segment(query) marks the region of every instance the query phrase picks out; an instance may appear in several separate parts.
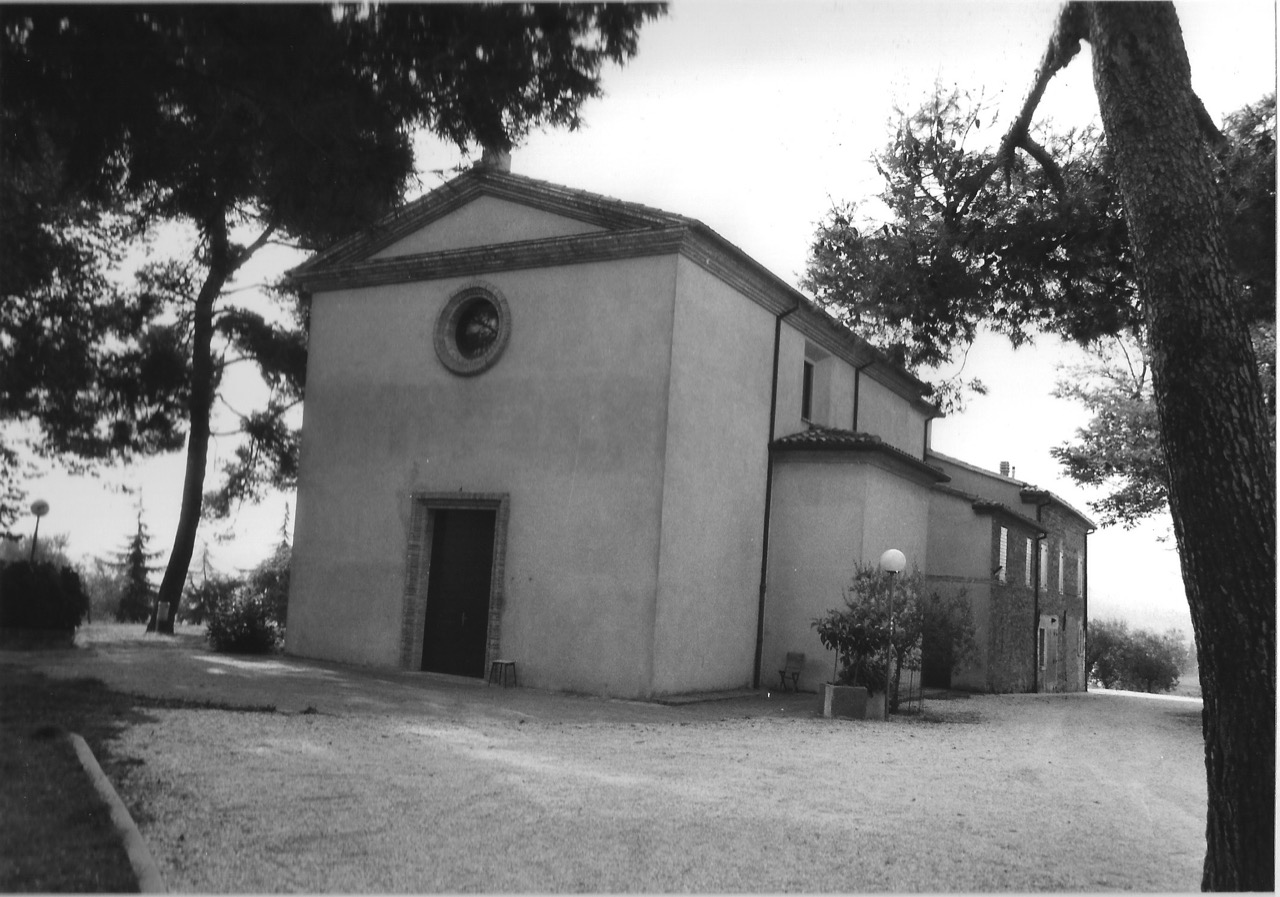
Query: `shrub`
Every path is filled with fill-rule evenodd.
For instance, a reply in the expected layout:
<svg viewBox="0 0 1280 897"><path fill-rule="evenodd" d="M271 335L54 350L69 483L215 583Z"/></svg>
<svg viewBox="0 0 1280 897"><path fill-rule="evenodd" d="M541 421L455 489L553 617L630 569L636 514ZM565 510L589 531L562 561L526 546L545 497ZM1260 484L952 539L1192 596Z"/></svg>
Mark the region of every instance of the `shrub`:
<svg viewBox="0 0 1280 897"><path fill-rule="evenodd" d="M844 608L829 610L826 615L811 621L824 647L837 652L836 684L862 686L873 692L889 691L889 708L896 711L902 670L921 670L927 650L931 664L954 672L976 655L976 633L967 596L963 591L946 598L936 593L926 596L925 576L918 570L891 578L875 566L858 564L844 596ZM885 682L892 652L892 682ZM891 622L888 608L893 607Z"/></svg>
<svg viewBox="0 0 1280 897"><path fill-rule="evenodd" d="M287 610L289 586L291 550L287 543L282 542L269 557L264 560L248 574L247 581L250 587L264 596L271 609L272 619L283 628L287 622Z"/></svg>
<svg viewBox="0 0 1280 897"><path fill-rule="evenodd" d="M190 581L182 597L179 610L179 618L185 622L197 625L205 624L217 607L231 601L236 590L243 588L245 584L239 578L213 573L206 573L199 586Z"/></svg>
<svg viewBox="0 0 1280 897"><path fill-rule="evenodd" d="M228 653L265 653L275 650L282 640L283 631L273 617L273 610L270 595L246 586L233 589L229 594L215 597L211 605L206 607L206 636L215 651Z"/></svg>
<svg viewBox="0 0 1280 897"><path fill-rule="evenodd" d="M923 588L923 575L916 571L910 574L899 574L891 586L889 575L881 572L876 566L858 564L850 585L844 592L844 608L830 610L812 622L824 647L837 652L836 684L862 686L876 692L886 691L886 677L891 651L897 662L892 687L891 707L896 705L898 678L903 668L918 669L920 661L919 644L922 620L919 597ZM893 591L893 613L891 622L889 612L891 587Z"/></svg>
<svg viewBox="0 0 1280 897"><path fill-rule="evenodd" d="M18 561L4 566L0 573L0 626L8 628L61 630L71 630L77 627L89 610L89 600L82 587L79 575L71 566L58 567L51 563L31 563L27 561Z"/></svg>
<svg viewBox="0 0 1280 897"><path fill-rule="evenodd" d="M881 692L885 690L889 643L888 613L885 608L868 605L859 600L859 596L846 593L846 607L842 609L830 609L825 616L814 620L813 624L824 647L837 653L837 668L834 684L862 686L871 691Z"/></svg>
<svg viewBox="0 0 1280 897"><path fill-rule="evenodd" d="M1090 622L1086 659L1091 681L1103 687L1149 692L1167 692L1176 687L1181 673L1189 665L1190 653L1181 634L1173 629L1162 635L1144 629L1130 630L1124 621L1107 619Z"/></svg>

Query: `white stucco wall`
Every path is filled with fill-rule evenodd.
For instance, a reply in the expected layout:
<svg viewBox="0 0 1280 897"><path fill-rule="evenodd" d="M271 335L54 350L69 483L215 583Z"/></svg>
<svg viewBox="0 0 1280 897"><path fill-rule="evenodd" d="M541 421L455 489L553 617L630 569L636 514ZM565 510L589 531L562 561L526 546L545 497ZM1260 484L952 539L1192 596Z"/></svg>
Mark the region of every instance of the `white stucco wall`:
<svg viewBox="0 0 1280 897"><path fill-rule="evenodd" d="M927 417L925 413L908 402L864 371L859 380L857 427L858 431L878 435L886 442L918 458L923 457Z"/></svg>
<svg viewBox="0 0 1280 897"><path fill-rule="evenodd" d="M986 580L990 578L991 530L990 517L975 514L971 499L935 490L930 499L929 548L930 561L928 573L942 576Z"/></svg>
<svg viewBox="0 0 1280 897"><path fill-rule="evenodd" d="M841 455L818 453L785 454L775 460L761 683L772 686L789 650L806 653L806 667L801 677L801 687L812 691L831 677L835 656L823 648L810 622L830 609L842 606L843 596L857 562L874 564L887 548L897 548L905 553L909 569L927 570L929 487L888 468L868 453Z"/></svg>
<svg viewBox="0 0 1280 897"><path fill-rule="evenodd" d="M991 638L990 625L992 522L990 516L974 514L971 499L936 491L930 497L929 531L929 566L927 570L930 588L948 596L964 591L971 610L977 643L981 648L963 668L953 673L952 687L985 690L987 685L987 647Z"/></svg>
<svg viewBox="0 0 1280 897"><path fill-rule="evenodd" d="M449 297L472 277L319 294L314 298L287 649L296 654L387 666L398 664L411 492L502 492L510 495L501 652L517 662L522 685L639 695L648 689L657 579L671 332L676 261L671 256L491 274L482 279L503 291L510 305L513 336L497 366L473 378L450 374L436 358L431 339L437 315Z"/></svg>
<svg viewBox="0 0 1280 897"><path fill-rule="evenodd" d="M788 324L784 318L779 341L777 399L774 437L777 438L808 429L801 417L803 376L803 365L805 357L805 338Z"/></svg>
<svg viewBox="0 0 1280 897"><path fill-rule="evenodd" d="M836 357L833 366L833 374L827 414L829 426L844 429L853 429L853 419L855 368L845 360Z"/></svg>
<svg viewBox="0 0 1280 897"><path fill-rule="evenodd" d="M680 259L678 274L662 505L660 570L654 641L654 693L659 694L750 686L753 672L763 528L774 316L686 259Z"/></svg>

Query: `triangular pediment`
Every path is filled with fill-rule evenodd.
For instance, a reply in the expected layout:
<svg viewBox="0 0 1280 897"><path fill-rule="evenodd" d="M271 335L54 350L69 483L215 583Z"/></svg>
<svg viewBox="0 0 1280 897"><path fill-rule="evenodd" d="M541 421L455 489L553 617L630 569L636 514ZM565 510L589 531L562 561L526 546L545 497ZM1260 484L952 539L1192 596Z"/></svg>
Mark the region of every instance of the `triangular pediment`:
<svg viewBox="0 0 1280 897"><path fill-rule="evenodd" d="M509 200L487 195L480 195L465 204L424 225L406 236L371 254L368 258L377 259L512 243L521 241L572 236L602 231L606 228Z"/></svg>
<svg viewBox="0 0 1280 897"><path fill-rule="evenodd" d="M294 270L301 275L356 263L411 257L619 231L644 231L697 224L682 216L528 178L474 168L394 212L377 223L325 250Z"/></svg>

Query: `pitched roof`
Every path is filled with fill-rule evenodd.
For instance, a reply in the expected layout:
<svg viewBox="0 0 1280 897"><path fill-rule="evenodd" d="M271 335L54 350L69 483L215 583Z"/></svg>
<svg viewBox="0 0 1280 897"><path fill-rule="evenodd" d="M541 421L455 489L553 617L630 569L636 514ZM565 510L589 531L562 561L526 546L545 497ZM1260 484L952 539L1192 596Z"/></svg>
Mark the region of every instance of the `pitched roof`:
<svg viewBox="0 0 1280 897"><path fill-rule="evenodd" d="M1000 515L1014 520L1042 535L1048 532L1041 524L1000 502L980 497L945 484L939 484L933 488L939 492L953 496L965 501L969 502L976 514L985 514Z"/></svg>
<svg viewBox="0 0 1280 897"><path fill-rule="evenodd" d="M843 357L936 417L938 408L926 398L931 388L835 319L822 308L699 220L650 207L486 167L476 167L463 173L420 198L397 209L374 224L320 252L286 273L288 280L310 292L406 282L475 273L677 253L695 263L774 314L787 314L788 324L825 349ZM513 202L602 228L597 232L373 259L374 254L483 195Z"/></svg>
<svg viewBox="0 0 1280 897"><path fill-rule="evenodd" d="M1022 501L1028 504L1053 504L1078 518L1090 530L1098 528L1093 521L1053 492L1038 487L1025 481L1003 475L939 452L930 447L928 451L929 456L983 476L998 483L1017 487Z"/></svg>
<svg viewBox="0 0 1280 897"><path fill-rule="evenodd" d="M923 474L937 482L944 482L949 479L943 472L925 463L911 454L885 442L881 437L869 433L812 425L810 428L775 439L769 448L773 452L818 451L823 452L874 452L906 464L918 473Z"/></svg>
<svg viewBox="0 0 1280 897"><path fill-rule="evenodd" d="M1051 491L1033 486L1026 486L1021 491L1022 500L1027 503L1034 504L1053 504L1079 519L1090 530L1097 530L1097 524L1088 517Z"/></svg>

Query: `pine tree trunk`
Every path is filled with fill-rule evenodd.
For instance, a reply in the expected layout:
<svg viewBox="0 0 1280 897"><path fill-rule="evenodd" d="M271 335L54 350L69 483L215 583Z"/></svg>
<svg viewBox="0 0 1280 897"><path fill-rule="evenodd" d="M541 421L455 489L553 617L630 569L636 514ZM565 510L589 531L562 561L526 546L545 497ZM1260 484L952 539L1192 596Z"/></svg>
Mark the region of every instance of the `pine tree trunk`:
<svg viewBox="0 0 1280 897"><path fill-rule="evenodd" d="M1274 890L1276 568L1275 563L1275 465L1254 353L1239 310L1240 292L1228 261L1208 148L1198 123L1188 61L1176 15L1170 3L1094 3L1088 9L1094 75L1107 141L1114 154L1151 342L1155 395L1169 471L1169 501L1196 638L1204 703L1203 722L1208 789L1207 846L1202 885L1205 890Z"/></svg>
<svg viewBox="0 0 1280 897"><path fill-rule="evenodd" d="M153 613L147 630L171 634L193 553L202 509L204 484L211 427L211 411L215 387L212 353L213 317L214 305L231 271L227 233L223 218L217 215L206 231L209 244L209 270L195 302L192 338L192 383L189 410L189 435L180 516L172 547L157 599L157 609L167 607L167 615L161 620Z"/></svg>

